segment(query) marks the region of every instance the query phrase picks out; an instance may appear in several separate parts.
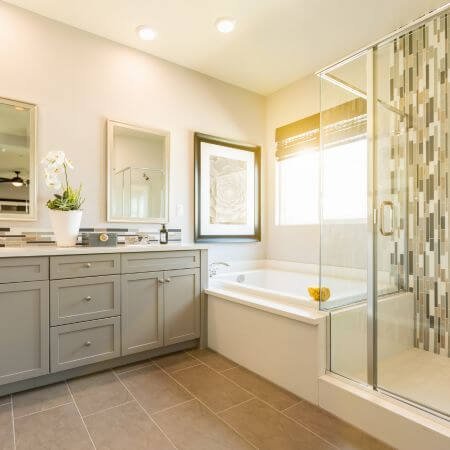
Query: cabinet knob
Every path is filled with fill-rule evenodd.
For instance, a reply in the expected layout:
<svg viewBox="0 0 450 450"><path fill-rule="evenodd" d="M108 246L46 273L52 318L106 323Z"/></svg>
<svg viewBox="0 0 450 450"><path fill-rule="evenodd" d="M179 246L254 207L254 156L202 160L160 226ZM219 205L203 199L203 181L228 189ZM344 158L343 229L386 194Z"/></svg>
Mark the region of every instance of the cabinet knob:
<svg viewBox="0 0 450 450"><path fill-rule="evenodd" d="M164 283L164 280L162 278L158 278L158 282L160 283Z"/></svg>
<svg viewBox="0 0 450 450"><path fill-rule="evenodd" d="M89 347L90 345L91 347L92 342L90 341L86 341L85 344L85 346Z"/></svg>
<svg viewBox="0 0 450 450"><path fill-rule="evenodd" d="M85 263L85 268L90 268L91 267L91 263L87 262L89 263Z"/></svg>
<svg viewBox="0 0 450 450"><path fill-rule="evenodd" d="M91 302L92 298L91 296L87 296L86 295L85 300L89 302L90 300Z"/></svg>
<svg viewBox="0 0 450 450"><path fill-rule="evenodd" d="M167 277L167 279L166 277L164 281L167 282L171 282L171 278Z"/></svg>

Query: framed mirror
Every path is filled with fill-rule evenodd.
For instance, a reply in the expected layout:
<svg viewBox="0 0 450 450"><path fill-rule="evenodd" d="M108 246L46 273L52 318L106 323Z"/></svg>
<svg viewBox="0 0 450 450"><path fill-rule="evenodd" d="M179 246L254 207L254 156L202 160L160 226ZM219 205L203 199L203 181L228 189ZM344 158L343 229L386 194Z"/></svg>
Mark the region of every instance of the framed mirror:
<svg viewBox="0 0 450 450"><path fill-rule="evenodd" d="M150 129L108 120L107 125L107 164L108 184L107 203L107 221L114 222L163 223L168 223L169 173L170 151L170 133L163 131Z"/></svg>
<svg viewBox="0 0 450 450"><path fill-rule="evenodd" d="M36 105L0 97L0 220L36 220L36 200L37 196L36 181L36 132L37 110Z"/></svg>

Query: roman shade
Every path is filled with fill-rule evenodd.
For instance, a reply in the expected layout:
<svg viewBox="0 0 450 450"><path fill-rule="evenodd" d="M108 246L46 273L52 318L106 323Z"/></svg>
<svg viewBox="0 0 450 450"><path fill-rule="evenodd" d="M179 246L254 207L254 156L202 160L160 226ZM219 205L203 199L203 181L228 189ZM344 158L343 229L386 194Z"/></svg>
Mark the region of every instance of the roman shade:
<svg viewBox="0 0 450 450"><path fill-rule="evenodd" d="M324 111L320 114L318 113L299 120L276 129L275 139L277 144L276 155L276 159L280 161L296 155L303 150L314 149L318 150L320 147L320 129L322 126L322 137L324 146L328 146L365 136L367 127L367 109L366 100L362 98L357 98Z"/></svg>

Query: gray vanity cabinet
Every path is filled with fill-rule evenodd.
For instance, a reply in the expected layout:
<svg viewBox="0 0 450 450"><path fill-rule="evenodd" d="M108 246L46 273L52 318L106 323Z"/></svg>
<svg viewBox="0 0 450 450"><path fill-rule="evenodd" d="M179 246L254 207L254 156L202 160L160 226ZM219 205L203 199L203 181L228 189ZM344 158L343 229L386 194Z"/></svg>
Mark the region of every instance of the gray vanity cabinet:
<svg viewBox="0 0 450 450"><path fill-rule="evenodd" d="M48 281L32 281L26 282L0 284L0 385L35 377L49 373L49 286Z"/></svg>
<svg viewBox="0 0 450 450"><path fill-rule="evenodd" d="M198 338L200 335L200 269L186 269L182 270L164 271L164 344L169 345Z"/></svg>
<svg viewBox="0 0 450 450"><path fill-rule="evenodd" d="M163 272L145 272L122 275L121 284L121 314L122 336L122 354L125 355L162 347L164 343L163 338L164 317L163 312Z"/></svg>

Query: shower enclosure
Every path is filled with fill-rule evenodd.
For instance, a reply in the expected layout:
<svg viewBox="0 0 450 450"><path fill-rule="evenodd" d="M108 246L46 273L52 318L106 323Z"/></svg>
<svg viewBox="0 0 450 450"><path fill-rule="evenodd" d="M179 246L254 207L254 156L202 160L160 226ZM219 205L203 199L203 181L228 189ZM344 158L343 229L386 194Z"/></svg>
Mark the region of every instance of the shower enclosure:
<svg viewBox="0 0 450 450"><path fill-rule="evenodd" d="M320 287L331 287L336 276L347 279L353 290L338 302L321 301L321 309L330 311L328 367L330 371L381 391L448 419L450 415L450 372L448 271L450 259L449 226L449 91L450 22L447 11L442 11L318 73L321 80L320 156L321 178L321 252ZM338 178L334 169L337 163L342 168Z"/></svg>

